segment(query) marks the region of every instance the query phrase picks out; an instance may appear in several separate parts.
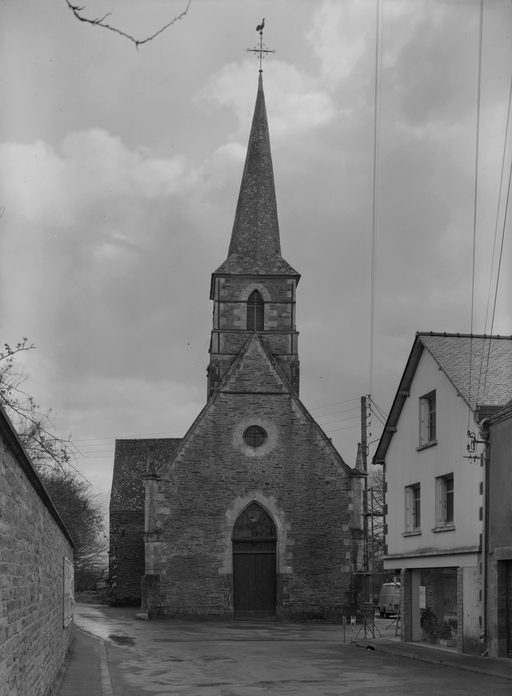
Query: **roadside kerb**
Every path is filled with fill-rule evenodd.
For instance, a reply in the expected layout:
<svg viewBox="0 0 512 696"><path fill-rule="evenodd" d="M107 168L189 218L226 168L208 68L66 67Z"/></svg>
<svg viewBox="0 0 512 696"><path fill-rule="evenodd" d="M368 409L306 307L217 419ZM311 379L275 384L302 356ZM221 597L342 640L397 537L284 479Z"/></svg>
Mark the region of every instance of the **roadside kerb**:
<svg viewBox="0 0 512 696"><path fill-rule="evenodd" d="M376 649L387 653L418 660L434 664L440 664L454 668L461 669L489 676L512 680L512 660L504 658L495 658L479 657L446 653L435 651L417 644L407 644L375 640L369 641ZM476 666L468 662L474 662L481 659L482 665ZM492 660L492 667L484 664L488 660ZM499 669L491 669L496 666Z"/></svg>

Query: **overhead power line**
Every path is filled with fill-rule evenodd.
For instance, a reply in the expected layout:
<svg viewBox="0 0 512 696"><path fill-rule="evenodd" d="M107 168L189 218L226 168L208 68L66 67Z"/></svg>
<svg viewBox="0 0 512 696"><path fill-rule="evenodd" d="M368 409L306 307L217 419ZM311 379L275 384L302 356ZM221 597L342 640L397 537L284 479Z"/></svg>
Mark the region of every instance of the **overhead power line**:
<svg viewBox="0 0 512 696"><path fill-rule="evenodd" d="M475 127L476 131L475 136L476 141L475 148L474 202L473 203L473 223L472 256L471 295L470 334L473 335L474 315L475 285L476 253L477 216L478 206L478 192L479 146L480 124L481 96L482 51L483 35L483 0L480 0L479 29L478 58L477 85L477 97L476 120ZM469 433L470 427L471 403L472 381L472 367L473 339L470 337L469 372L469 398L467 420L467 428Z"/></svg>
<svg viewBox="0 0 512 696"><path fill-rule="evenodd" d="M491 297L491 292L492 280L497 239L505 170L505 166L511 110L512 98L512 73L511 75L506 124L504 138L503 153L501 169L500 184L498 196L495 229L493 248L489 281L488 297L484 327L486 333ZM497 268L489 334L492 336L494 328L494 324L498 293L505 234L510 198L512 179L512 158L511 160L509 171L506 202L503 217L503 222L501 232L501 239L500 250ZM480 400L480 393L482 399L485 398L485 390L489 364L492 341L489 339L486 353L485 364L485 369L483 368L484 354L485 350L482 350L477 396L477 404ZM484 373L482 381L482 372Z"/></svg>
<svg viewBox="0 0 512 696"><path fill-rule="evenodd" d="M373 390L374 352L375 310L376 264L376 230L377 208L378 174L379 137L380 81L379 82L380 51L382 50L380 38L381 25L380 20L380 0L377 0L376 7L375 57L374 96L374 117L373 140L373 164L372 209L371 250L371 273L370 292L371 296L370 301L370 340L369 393L371 394Z"/></svg>
<svg viewBox="0 0 512 696"><path fill-rule="evenodd" d="M315 407L309 409L310 413L312 411L319 410L325 408L330 408L330 407L339 405L352 402L355 401L359 401L359 398L353 398L351 399L350 399L323 406L319 406Z"/></svg>
<svg viewBox="0 0 512 696"><path fill-rule="evenodd" d="M341 431L354 428L359 428L360 426L361 425L357 424L356 425L339 428L332 430L325 430L325 433L328 434L335 432Z"/></svg>

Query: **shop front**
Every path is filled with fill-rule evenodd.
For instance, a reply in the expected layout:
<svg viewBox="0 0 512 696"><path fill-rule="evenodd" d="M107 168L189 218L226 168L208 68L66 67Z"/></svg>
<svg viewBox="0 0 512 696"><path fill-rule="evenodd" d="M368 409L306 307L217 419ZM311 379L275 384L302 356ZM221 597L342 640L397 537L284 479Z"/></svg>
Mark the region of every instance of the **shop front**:
<svg viewBox="0 0 512 696"><path fill-rule="evenodd" d="M478 654L481 647L479 640L480 626L479 575L478 566L461 566L405 568L401 570L403 594L402 598L403 640L407 642L421 642L472 654Z"/></svg>

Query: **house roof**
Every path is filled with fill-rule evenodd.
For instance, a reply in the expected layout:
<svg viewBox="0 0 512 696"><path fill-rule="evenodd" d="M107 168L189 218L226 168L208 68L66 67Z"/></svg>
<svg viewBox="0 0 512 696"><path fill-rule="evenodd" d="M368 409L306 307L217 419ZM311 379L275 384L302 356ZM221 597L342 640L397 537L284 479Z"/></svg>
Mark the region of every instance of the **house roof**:
<svg viewBox="0 0 512 696"><path fill-rule="evenodd" d="M228 254L228 259L216 270L215 274L231 274L290 275L301 277L281 256L280 240L271 150L262 78L260 73L255 107L242 179Z"/></svg>
<svg viewBox="0 0 512 696"><path fill-rule="evenodd" d="M502 422L503 421L512 419L512 399L507 405L495 411L485 418L485 427L488 428Z"/></svg>
<svg viewBox="0 0 512 696"><path fill-rule="evenodd" d="M149 453L152 452L152 459L154 463L161 465L168 461L180 442L181 438L160 438L156 439L117 439L115 445L114 467L112 487L110 502L110 512L144 512L144 484L143 477L146 473Z"/></svg>
<svg viewBox="0 0 512 696"><path fill-rule="evenodd" d="M483 335L435 333L417 333L417 334L377 449L372 462L379 464L384 462L387 451L397 427L398 422L423 351L427 350L461 397L472 411L476 412L480 405L493 406L505 405L512 397L512 337L490 336Z"/></svg>

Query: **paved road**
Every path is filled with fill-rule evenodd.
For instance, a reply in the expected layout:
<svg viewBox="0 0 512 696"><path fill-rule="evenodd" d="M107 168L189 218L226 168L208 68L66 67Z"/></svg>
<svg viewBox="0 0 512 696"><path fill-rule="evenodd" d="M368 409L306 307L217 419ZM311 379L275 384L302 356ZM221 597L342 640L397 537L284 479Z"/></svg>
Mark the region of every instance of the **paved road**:
<svg viewBox="0 0 512 696"><path fill-rule="evenodd" d="M135 621L136 610L83 605L76 605L75 625L104 641L113 696L259 696L268 695L327 696L385 694L462 696L481 696L487 692L497 696L511 696L511 683L506 680L357 647L350 643L350 630L347 631L347 642L343 644L343 628L333 625L232 622L226 623L203 623L176 621ZM390 620L377 622L381 630L390 624ZM393 627L386 632L391 636L395 633Z"/></svg>

